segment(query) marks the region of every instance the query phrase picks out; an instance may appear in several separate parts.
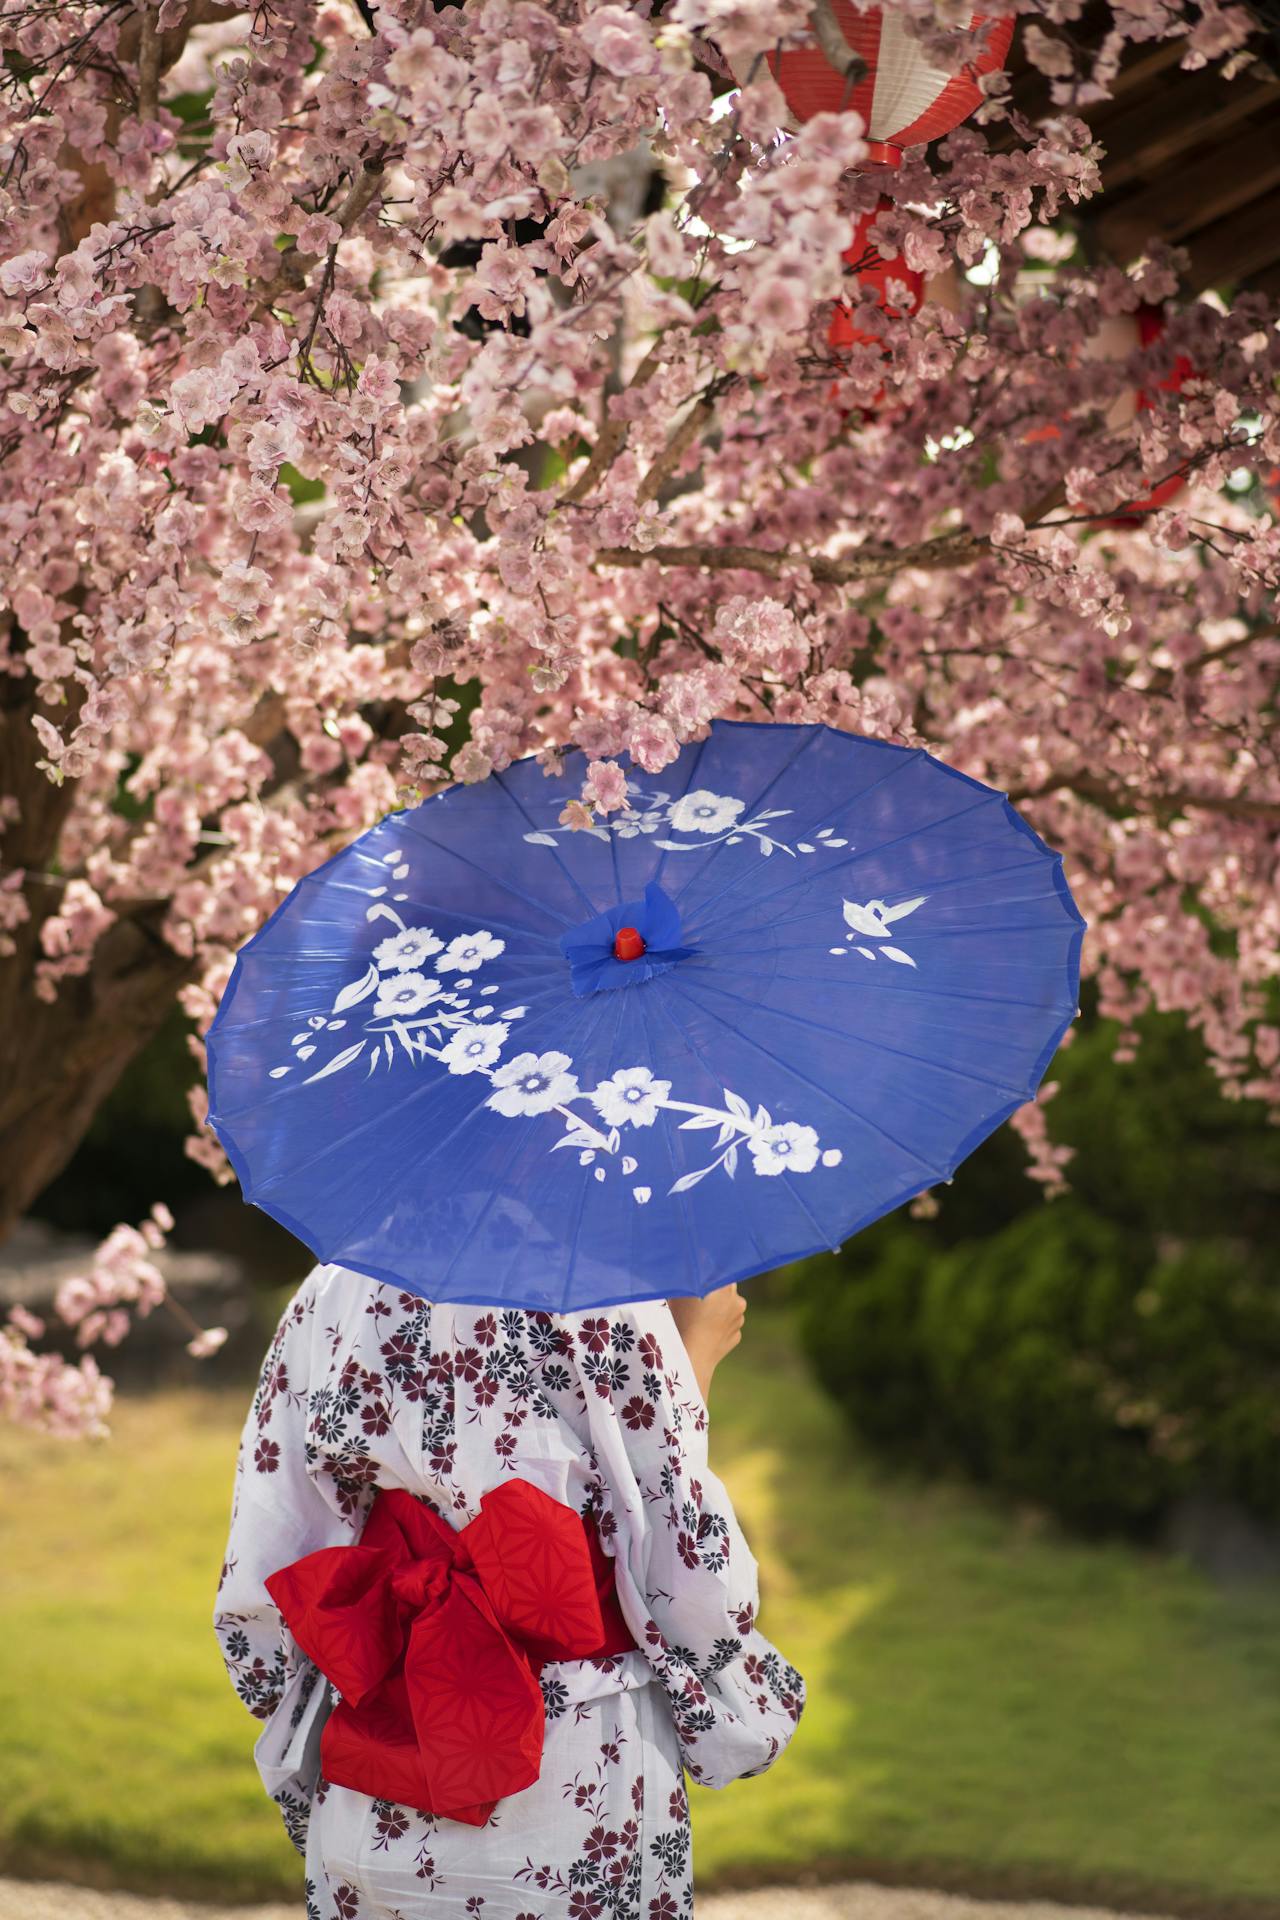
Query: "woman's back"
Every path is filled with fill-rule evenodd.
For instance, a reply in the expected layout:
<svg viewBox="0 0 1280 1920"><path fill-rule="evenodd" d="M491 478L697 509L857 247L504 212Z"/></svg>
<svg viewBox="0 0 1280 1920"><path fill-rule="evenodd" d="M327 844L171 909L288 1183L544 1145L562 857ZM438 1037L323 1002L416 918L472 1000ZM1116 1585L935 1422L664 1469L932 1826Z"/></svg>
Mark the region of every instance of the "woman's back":
<svg viewBox="0 0 1280 1920"><path fill-rule="evenodd" d="M682 1770L714 1786L769 1765L792 1733L803 1702L802 1682L755 1630L756 1570L724 1491L706 1465L706 1410L668 1307L656 1302L564 1317L474 1306L433 1306L337 1267L317 1267L285 1310L246 1423L216 1625L234 1685L264 1727L256 1749L260 1770L308 1864L310 1910L322 1920L475 1912L481 1920L677 1916L692 1902ZM527 1482L588 1521L613 1559L618 1601L638 1650L542 1665L547 1736L538 1783L499 1802L490 1823L478 1829L323 1783L318 1748L332 1693L283 1625L263 1582L306 1554L358 1540L377 1489L404 1489L460 1529L479 1514L482 1495L512 1479Z"/></svg>

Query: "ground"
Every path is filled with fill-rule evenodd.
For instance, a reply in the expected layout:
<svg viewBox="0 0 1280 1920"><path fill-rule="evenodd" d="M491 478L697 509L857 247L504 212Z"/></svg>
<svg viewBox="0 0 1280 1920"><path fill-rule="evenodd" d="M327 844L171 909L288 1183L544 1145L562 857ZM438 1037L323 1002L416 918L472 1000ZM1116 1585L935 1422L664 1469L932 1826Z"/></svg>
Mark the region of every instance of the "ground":
<svg viewBox="0 0 1280 1920"><path fill-rule="evenodd" d="M1121 1920L1099 1909L1065 1909L1045 1903L1000 1906L932 1892L886 1888L867 1883L850 1883L823 1889L778 1889L705 1896L697 1901L697 1920ZM0 1920L298 1920L299 1904L215 1909L176 1902L66 1888L59 1885L0 1881Z"/></svg>

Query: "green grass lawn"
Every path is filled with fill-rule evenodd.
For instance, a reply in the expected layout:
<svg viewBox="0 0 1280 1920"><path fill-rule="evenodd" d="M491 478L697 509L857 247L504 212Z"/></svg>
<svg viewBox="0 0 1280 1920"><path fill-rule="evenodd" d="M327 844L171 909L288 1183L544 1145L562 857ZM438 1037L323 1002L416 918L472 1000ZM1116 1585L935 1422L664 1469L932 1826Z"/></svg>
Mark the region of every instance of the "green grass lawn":
<svg viewBox="0 0 1280 1920"><path fill-rule="evenodd" d="M1272 1586L1223 1593L1181 1566L1123 1548L1074 1544L961 1488L890 1479L866 1460L803 1373L779 1314L756 1312L745 1343L716 1384L715 1455L764 1567L764 1627L807 1674L811 1704L792 1750L770 1775L717 1794L695 1792L696 1853L702 1885L839 1866L968 1886L1156 1898L1214 1915L1241 1901L1280 1915L1280 1593ZM0 1435L0 1869L169 1891L259 1898L298 1889L299 1866L259 1788L249 1755L254 1728L227 1686L208 1625L244 1393L171 1396L122 1404L111 1443L88 1451Z"/></svg>

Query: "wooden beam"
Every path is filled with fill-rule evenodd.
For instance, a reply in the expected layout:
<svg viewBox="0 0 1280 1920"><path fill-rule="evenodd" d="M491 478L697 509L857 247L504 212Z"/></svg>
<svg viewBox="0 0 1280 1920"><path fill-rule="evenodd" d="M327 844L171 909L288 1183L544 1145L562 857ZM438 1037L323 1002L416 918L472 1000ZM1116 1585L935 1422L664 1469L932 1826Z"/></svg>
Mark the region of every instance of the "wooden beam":
<svg viewBox="0 0 1280 1920"><path fill-rule="evenodd" d="M1159 43L1153 48L1142 50L1124 61L1113 85L1110 98L1090 108L1085 116L1091 127L1100 128L1115 118L1139 96L1145 93L1172 68L1177 69L1185 50L1185 42L1179 39ZM1169 81L1164 90L1167 98L1167 86L1176 83Z"/></svg>
<svg viewBox="0 0 1280 1920"><path fill-rule="evenodd" d="M1253 204L1245 206L1229 218L1217 223L1186 242L1190 256L1187 284L1193 293L1211 287L1253 282L1253 276L1280 261L1280 226L1274 203L1266 202L1264 214Z"/></svg>
<svg viewBox="0 0 1280 1920"><path fill-rule="evenodd" d="M1174 40L1133 52L1125 59L1113 84L1110 98L1091 105L1081 114L1092 130L1098 132L1151 90L1171 68L1177 68L1185 50L1184 40ZM1015 37L1015 57L1010 63L1011 91L1014 107L1034 120L1072 110L1055 105L1051 97L1049 79L1023 59L1015 58L1019 42ZM1085 37L1084 42L1088 52L1096 51L1095 44Z"/></svg>
<svg viewBox="0 0 1280 1920"><path fill-rule="evenodd" d="M1106 251L1126 262L1149 239L1155 236L1176 244L1269 195L1280 183L1280 118L1273 114L1261 124L1251 125L1228 142L1176 164L1133 193L1104 196L1094 226ZM1276 226L1277 207L1257 208L1258 219Z"/></svg>
<svg viewBox="0 0 1280 1920"><path fill-rule="evenodd" d="M1280 105L1280 82L1271 79L1255 80L1243 76L1230 83L1208 70L1179 76L1176 83L1154 89L1113 121L1106 131L1102 176L1104 191L1110 192L1139 179L1151 180L1168 170L1179 157L1217 141L1251 116Z"/></svg>

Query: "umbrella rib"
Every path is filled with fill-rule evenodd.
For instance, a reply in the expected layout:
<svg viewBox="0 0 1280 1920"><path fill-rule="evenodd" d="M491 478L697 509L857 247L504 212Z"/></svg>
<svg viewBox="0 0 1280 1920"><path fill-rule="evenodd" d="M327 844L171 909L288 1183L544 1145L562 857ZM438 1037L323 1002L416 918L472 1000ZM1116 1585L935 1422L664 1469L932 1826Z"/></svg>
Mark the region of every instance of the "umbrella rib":
<svg viewBox="0 0 1280 1920"><path fill-rule="evenodd" d="M915 827L873 847L851 851L848 857L825 866L822 871L823 877L842 872L868 858L881 855L904 842L919 838L939 827L949 825L993 801L999 801L1007 807L1007 799L989 791L969 806L951 815L929 822L925 827ZM783 886L761 896L759 904L772 906L785 895L799 887L811 884L816 875L807 873L798 876ZM721 892L732 891L732 885L739 885L747 876L743 875ZM703 912L701 905L696 911Z"/></svg>
<svg viewBox="0 0 1280 1920"><path fill-rule="evenodd" d="M731 1030L757 1052L782 1067L798 1082L808 1087L845 1112L853 1119L877 1133L936 1179L947 1177L921 1156L868 1116L858 1111L830 1089L822 1086L738 1026L733 1026ZM676 991L682 991L677 980Z"/></svg>
<svg viewBox="0 0 1280 1920"><path fill-rule="evenodd" d="M839 819L841 815L853 807L864 802L869 795L904 771L922 757L927 758L921 749L894 749L902 752L906 757L897 761L884 773L825 817L827 824ZM700 913L742 884L758 868L754 865L742 873L736 874L706 900L700 903L696 911ZM803 881L814 876L805 874ZM822 871L830 872L833 868L827 867ZM817 829L805 829L806 833Z"/></svg>
<svg viewBox="0 0 1280 1920"><path fill-rule="evenodd" d="M273 1176L262 1186L254 1190L254 1198L258 1192L264 1192L277 1185L282 1181L305 1171L327 1155L335 1145L345 1145L363 1135L369 1128L381 1125L397 1114L425 1088L413 1085L391 1108L386 1108L371 1116L343 1137L341 1142L329 1141L315 1153L304 1160ZM290 1087L282 1087L278 1092L254 1101L249 1108L238 1108L229 1114L213 1116L219 1124L235 1118L237 1114L250 1110L259 1112L264 1106L274 1105L296 1091L298 1083Z"/></svg>
<svg viewBox="0 0 1280 1920"><path fill-rule="evenodd" d="M554 948L558 946L559 934L541 932L499 919L486 913L483 917L487 928L505 933ZM470 922L477 917L471 909L438 908L427 901L415 901L400 904L411 904L436 917L465 918Z"/></svg>
<svg viewBox="0 0 1280 1920"><path fill-rule="evenodd" d="M476 872L508 893L550 917L558 919L565 928L576 924L571 917L558 912L545 901L525 892L489 867L484 866L450 846L444 844L425 832L416 829L415 837L443 854ZM554 940L558 936L542 935L543 939Z"/></svg>
<svg viewBox="0 0 1280 1920"><path fill-rule="evenodd" d="M675 1195L678 1202L677 1213L685 1243L690 1277L696 1278L698 1271L697 1249L692 1231L690 1218L684 1195ZM672 1188L679 1177L675 1161L673 1134L663 1129L660 1136L667 1157ZM653 1037L646 1021L645 1032L650 1072L657 1077L656 1050ZM650 1002L669 1019L688 1044L687 1038L673 1018L662 997L658 997ZM669 1187L667 1197L672 1197Z"/></svg>
<svg viewBox="0 0 1280 1920"><path fill-rule="evenodd" d="M320 1007L293 1009L272 1013L253 1020L241 1019L236 1021L235 1032L242 1033L257 1028L284 1023L294 1025L313 1014L324 1014L326 1018L332 1015L332 1005L327 1008ZM540 974L522 973L509 980L499 983L499 995L509 1000L521 991L526 982L546 979L546 972ZM495 1005L498 996L486 996L486 1005ZM548 955L548 966L555 964L555 956ZM291 1092L295 1089L291 1087L281 1091Z"/></svg>
<svg viewBox="0 0 1280 1920"><path fill-rule="evenodd" d="M568 1242L569 1256L567 1269L563 1278L560 1311L564 1313L571 1310L569 1304L572 1294L572 1286L577 1257L578 1240L590 1185L585 1176L586 1169L582 1169L584 1176L581 1181ZM625 1011L624 995L619 991L617 998L619 1002L614 1027L614 1042L615 1046ZM598 1024L603 1025L603 1009Z"/></svg>
<svg viewBox="0 0 1280 1920"><path fill-rule="evenodd" d="M681 800L691 791L703 758L712 737L710 729L705 737L699 742L687 777L685 786L680 795ZM652 876L654 883L660 883L669 857L670 849L664 849L661 853L661 858Z"/></svg>
<svg viewBox="0 0 1280 1920"><path fill-rule="evenodd" d="M418 1157L415 1163L415 1174L431 1162L442 1149L453 1141L465 1128L485 1112L485 1103L481 1102L470 1110L446 1135L433 1143L429 1149ZM489 1196L479 1216L472 1226L468 1239L474 1235L500 1196L496 1186ZM355 1221L347 1228L344 1238L349 1239L378 1204L376 1198L357 1215ZM465 1239L459 1245L446 1271L437 1284L446 1285L467 1243Z"/></svg>
<svg viewBox="0 0 1280 1920"><path fill-rule="evenodd" d="M501 771L496 771L491 777L528 827L536 832L542 830L507 784ZM553 844L553 852L558 866L586 906L590 915L595 915L598 909L562 858L558 844Z"/></svg>
<svg viewBox="0 0 1280 1920"><path fill-rule="evenodd" d="M692 1048L701 1060L704 1050L693 1042L686 1026L678 1020L663 998L659 998L656 1003L679 1037L686 1048ZM679 1215L690 1255L690 1271L696 1271L697 1264L690 1227L689 1210L683 1196L676 1196L681 1203ZM762 1261L769 1262L769 1256L761 1244L749 1212L743 1209L742 1217L755 1251ZM673 1135L664 1133L663 1138L666 1146L673 1182L678 1178L673 1150ZM719 1085L720 1078L708 1065L707 1070ZM650 1042L650 1056L652 1062L653 1050Z"/></svg>
<svg viewBox="0 0 1280 1920"><path fill-rule="evenodd" d="M247 1111L258 1111L267 1106L273 1106L292 1095L299 1085L308 1084L305 1079L300 1082L296 1081L287 1086L282 1083L274 1092L257 1096L248 1107L240 1106L226 1113L220 1113L216 1116L219 1121L232 1119ZM247 1028L258 1023L243 1022L235 1029ZM554 991L554 985L544 989L544 997ZM377 1123L375 1121L362 1123L362 1127L349 1137L354 1138L364 1125ZM380 1033L376 1037L379 1044L384 1036ZM269 1016L273 1020L284 1016ZM293 1024L293 1016L290 1016L289 1024ZM398 1112L398 1107L391 1110ZM529 996L535 998L540 996Z"/></svg>
<svg viewBox="0 0 1280 1920"><path fill-rule="evenodd" d="M896 995L907 994L914 999L937 998L981 1005L1026 1007L1042 1010L1047 1014L1061 1013L1064 1009L1055 1005L1047 1006L1040 1000L1015 999L1001 993L986 995L935 987L911 987L906 983L892 985L865 978L857 990L862 993L872 992ZM779 972L773 977L777 980L792 984L830 987L830 976L798 976Z"/></svg>
<svg viewBox="0 0 1280 1920"><path fill-rule="evenodd" d="M939 895L967 887L972 888L1017 873L1040 877L1044 872L1043 857L1037 854L1030 859L991 869L984 869L978 874L963 875L931 883L925 882L917 883L928 888L926 898L932 903ZM1056 884L1024 897L1037 900L1060 898ZM824 906L816 905L807 911L814 916L827 910ZM773 896L767 896L760 903L762 907L769 905ZM1008 906L1017 902L1001 901L1001 906ZM816 879L821 876L816 873L808 877Z"/></svg>
<svg viewBox="0 0 1280 1920"><path fill-rule="evenodd" d="M1018 1095L1023 1090L999 1081L899 1048L891 1046L880 1040L858 1034L843 1033L840 1029L826 1026L805 1015L790 1012L772 1005L769 1010L771 1020L780 1019L803 1026L828 1037L835 1034L894 1057L912 1061L1009 1095ZM704 991L749 1007L755 1004L729 989L713 985L709 980L689 982Z"/></svg>
<svg viewBox="0 0 1280 1920"><path fill-rule="evenodd" d="M1060 919L1051 922L1014 924L996 923L974 926L925 928L916 926L905 929L901 937L915 946L937 941L984 938L990 935L1019 934L1055 935L1066 930L1071 924ZM814 945L812 938L775 945L771 950L781 953L802 951ZM896 935L887 939L882 935L865 934L860 936L865 943L876 942L893 945Z"/></svg>
<svg viewBox="0 0 1280 1920"><path fill-rule="evenodd" d="M787 1182L786 1190L808 1220L812 1229L819 1234L823 1244L831 1251L837 1251L841 1242L839 1236L834 1239L805 1201L802 1194L793 1183L791 1177L788 1173L785 1177ZM683 1037L687 1046L693 1045L686 1026L678 1020L670 1008L664 1005L664 1010ZM749 1213L744 1207L743 1211L756 1253L763 1253L749 1217ZM719 1075L714 1075L715 1080L719 1081ZM733 1028L733 1032L740 1032L738 1028ZM700 1055L702 1049L696 1049ZM802 1080L804 1076L796 1074ZM913 1154L911 1158L919 1158Z"/></svg>
<svg viewBox="0 0 1280 1920"><path fill-rule="evenodd" d="M821 729L815 727L807 731L806 738L796 747L787 760L765 787L752 799L750 812L755 813L798 760L818 739ZM672 897L678 902L694 876L690 876L681 892ZM668 854L664 850L663 858L664 864Z"/></svg>

